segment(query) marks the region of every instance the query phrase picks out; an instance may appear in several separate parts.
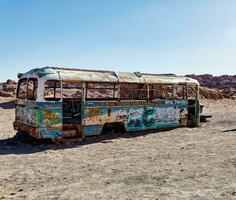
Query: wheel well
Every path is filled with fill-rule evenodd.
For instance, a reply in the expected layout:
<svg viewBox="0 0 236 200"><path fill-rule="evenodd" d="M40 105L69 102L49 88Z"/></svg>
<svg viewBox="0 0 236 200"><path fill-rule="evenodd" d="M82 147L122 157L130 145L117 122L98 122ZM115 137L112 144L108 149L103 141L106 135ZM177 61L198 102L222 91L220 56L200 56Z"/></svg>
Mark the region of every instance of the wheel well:
<svg viewBox="0 0 236 200"><path fill-rule="evenodd" d="M120 122L115 122L111 123L106 123L103 125L102 134L110 133L113 132L111 133L118 132L126 132L125 126L124 123Z"/></svg>

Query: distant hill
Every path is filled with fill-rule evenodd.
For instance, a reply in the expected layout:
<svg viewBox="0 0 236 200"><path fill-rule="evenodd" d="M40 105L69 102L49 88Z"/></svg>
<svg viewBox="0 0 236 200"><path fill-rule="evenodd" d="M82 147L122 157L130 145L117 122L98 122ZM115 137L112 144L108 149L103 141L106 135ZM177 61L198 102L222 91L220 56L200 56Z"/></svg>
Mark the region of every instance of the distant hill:
<svg viewBox="0 0 236 200"><path fill-rule="evenodd" d="M191 74L189 75L185 75L188 77L193 78L199 81L199 82L201 86L215 89L222 90L226 90L234 92L236 92L236 75L228 75L214 76L210 74L206 74L200 75Z"/></svg>

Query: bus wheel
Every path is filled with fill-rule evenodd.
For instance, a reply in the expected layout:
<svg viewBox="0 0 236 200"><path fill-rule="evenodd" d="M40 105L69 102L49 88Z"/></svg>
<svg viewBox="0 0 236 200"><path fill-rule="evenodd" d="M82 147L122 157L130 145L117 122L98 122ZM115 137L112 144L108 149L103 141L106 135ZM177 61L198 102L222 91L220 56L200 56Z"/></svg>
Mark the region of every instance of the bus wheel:
<svg viewBox="0 0 236 200"><path fill-rule="evenodd" d="M28 132L22 131L18 131L20 132L17 132L14 138L18 141L24 143L31 143L35 141L35 138L34 138L27 133Z"/></svg>
<svg viewBox="0 0 236 200"><path fill-rule="evenodd" d="M102 134L115 133L121 132L122 133L126 132L125 129L125 127L123 123L119 122L115 122L113 123L108 123L104 124L102 131Z"/></svg>

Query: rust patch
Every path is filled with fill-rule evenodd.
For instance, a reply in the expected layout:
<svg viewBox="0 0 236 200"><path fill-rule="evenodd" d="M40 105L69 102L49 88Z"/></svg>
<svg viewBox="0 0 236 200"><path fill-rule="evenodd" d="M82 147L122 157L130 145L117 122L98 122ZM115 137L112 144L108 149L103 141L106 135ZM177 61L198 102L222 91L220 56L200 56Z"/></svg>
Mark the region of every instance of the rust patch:
<svg viewBox="0 0 236 200"><path fill-rule="evenodd" d="M28 125L23 124L19 122L14 121L16 122L13 123L14 129L14 130L19 131L24 131L26 132L33 137L37 139L41 139L42 138L40 132L39 134L39 129L35 127L32 127Z"/></svg>
<svg viewBox="0 0 236 200"><path fill-rule="evenodd" d="M58 113L47 111L45 111L44 116L46 120L50 120L55 121L59 119L60 117L58 114Z"/></svg>
<svg viewBox="0 0 236 200"><path fill-rule="evenodd" d="M94 109L89 109L88 113L88 117L91 118L98 116L100 112L98 108L92 108Z"/></svg>

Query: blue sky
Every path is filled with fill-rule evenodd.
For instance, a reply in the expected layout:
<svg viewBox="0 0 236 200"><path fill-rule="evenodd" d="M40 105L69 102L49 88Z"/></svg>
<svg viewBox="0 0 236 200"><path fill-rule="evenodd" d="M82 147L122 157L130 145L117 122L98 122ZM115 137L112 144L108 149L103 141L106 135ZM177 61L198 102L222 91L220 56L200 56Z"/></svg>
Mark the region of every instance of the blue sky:
<svg viewBox="0 0 236 200"><path fill-rule="evenodd" d="M185 74L195 73L199 74L210 73L217 75L224 74L236 74L236 0L230 0L114 0L15 0L0 0L0 81L4 81L8 78L16 79L17 72L25 72L31 68L49 66L77 67L93 69L104 69L120 71L132 71Z"/></svg>

